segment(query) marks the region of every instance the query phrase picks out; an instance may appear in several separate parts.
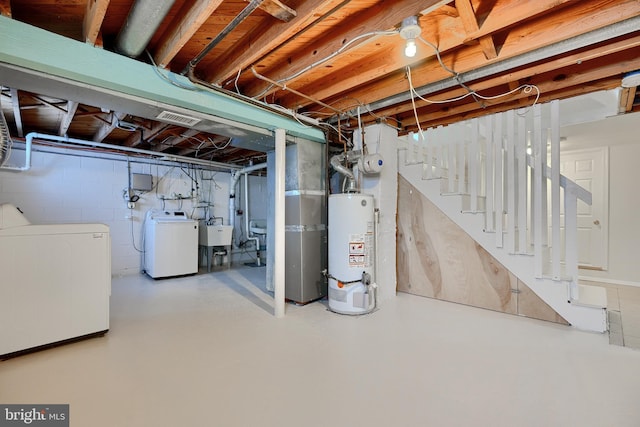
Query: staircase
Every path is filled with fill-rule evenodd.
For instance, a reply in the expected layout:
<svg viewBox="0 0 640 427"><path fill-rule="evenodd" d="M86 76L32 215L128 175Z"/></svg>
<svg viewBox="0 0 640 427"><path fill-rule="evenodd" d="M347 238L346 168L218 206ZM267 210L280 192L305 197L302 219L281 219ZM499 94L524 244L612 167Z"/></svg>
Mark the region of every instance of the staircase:
<svg viewBox="0 0 640 427"><path fill-rule="evenodd" d="M606 292L601 288L579 285L577 235L578 201L591 205L591 193L560 174L560 133L559 100L523 109L513 110L408 135L400 147L399 172L456 223L574 327L584 330L606 332Z"/></svg>

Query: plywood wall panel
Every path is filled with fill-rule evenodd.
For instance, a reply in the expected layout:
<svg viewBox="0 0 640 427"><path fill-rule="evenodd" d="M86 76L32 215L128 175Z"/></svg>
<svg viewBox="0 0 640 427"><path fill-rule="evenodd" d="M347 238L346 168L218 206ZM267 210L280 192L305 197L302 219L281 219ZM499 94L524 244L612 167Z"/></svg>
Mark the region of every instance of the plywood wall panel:
<svg viewBox="0 0 640 427"><path fill-rule="evenodd" d="M444 214L413 186L400 176L398 195L398 232L397 237L398 291L514 314L521 314L537 318L559 322L564 322L553 310L467 234Z"/></svg>

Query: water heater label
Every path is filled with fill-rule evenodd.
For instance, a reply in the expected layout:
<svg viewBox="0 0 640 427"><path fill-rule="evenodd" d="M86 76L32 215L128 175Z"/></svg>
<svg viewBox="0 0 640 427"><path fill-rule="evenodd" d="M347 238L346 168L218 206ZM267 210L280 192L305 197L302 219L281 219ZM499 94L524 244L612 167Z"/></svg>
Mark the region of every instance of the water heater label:
<svg viewBox="0 0 640 427"><path fill-rule="evenodd" d="M349 235L349 247L348 256L349 267L370 267L372 262L373 234L371 233L364 234L353 234Z"/></svg>

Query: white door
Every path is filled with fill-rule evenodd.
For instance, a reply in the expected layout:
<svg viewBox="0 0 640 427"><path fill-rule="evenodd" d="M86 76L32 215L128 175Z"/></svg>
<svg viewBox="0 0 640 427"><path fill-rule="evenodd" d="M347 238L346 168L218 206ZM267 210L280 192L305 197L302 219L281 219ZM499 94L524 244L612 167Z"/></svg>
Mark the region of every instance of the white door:
<svg viewBox="0 0 640 427"><path fill-rule="evenodd" d="M578 216L578 229L577 233L579 253L578 260L580 268L607 270L608 255L608 147L600 148L561 152L561 173L584 188L592 193L592 205L590 206L579 200L577 208ZM564 215L564 208L560 214ZM565 223L563 217L561 223Z"/></svg>

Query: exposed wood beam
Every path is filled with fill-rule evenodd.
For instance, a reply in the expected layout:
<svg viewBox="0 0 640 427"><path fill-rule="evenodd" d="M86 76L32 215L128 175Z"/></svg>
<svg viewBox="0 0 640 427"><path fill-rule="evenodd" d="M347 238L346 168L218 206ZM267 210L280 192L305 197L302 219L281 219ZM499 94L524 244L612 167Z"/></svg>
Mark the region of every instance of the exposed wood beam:
<svg viewBox="0 0 640 427"><path fill-rule="evenodd" d="M288 23L282 22L271 24L267 27L256 29L255 34L249 36L252 39L240 42L252 49L235 49L220 61L221 66L217 68L207 76L207 80L219 83L235 75L239 69L245 69L310 25L320 17L343 3L347 4L349 0L324 0L320 1L306 1L297 8L297 16Z"/></svg>
<svg viewBox="0 0 640 427"><path fill-rule="evenodd" d="M468 34L468 40L479 39L480 37L494 33L508 27L513 24L544 14L555 8L559 8L566 5L581 3L581 0L540 0L532 1L511 0L502 2L499 7L494 7L491 12L484 19L481 28L474 32ZM564 21L562 25L572 21Z"/></svg>
<svg viewBox="0 0 640 427"><path fill-rule="evenodd" d="M178 136L173 136L171 139L170 144L165 144L157 148L158 151L165 151L169 149L177 146L183 142L189 140L193 143L192 138L202 132L196 129L188 129L183 132L180 132ZM209 141L204 141L207 142Z"/></svg>
<svg viewBox="0 0 640 427"><path fill-rule="evenodd" d="M123 145L130 147L134 147L140 144L140 143L156 136L171 125L161 122L153 122L152 128L142 128L142 134L139 132L132 132L130 136L126 140Z"/></svg>
<svg viewBox="0 0 640 427"><path fill-rule="evenodd" d="M630 52L640 47L640 34L638 36L616 42L608 45L594 47L571 55L565 56L549 61L544 61L532 67L495 76L472 84L472 89L481 92L503 84L507 84L511 90L517 87L523 82L530 77L547 73L577 64L582 64L600 57L627 50ZM404 104L376 111L377 114L384 116L395 116L404 112L412 110L409 102ZM459 87L456 87L437 94L433 99L449 99L463 95L467 91ZM417 101L417 105L421 105L423 101Z"/></svg>
<svg viewBox="0 0 640 427"><path fill-rule="evenodd" d="M199 0L193 3L191 2L186 2L172 22L169 28L162 37L158 44L159 48L155 51L154 60L159 67L166 67L189 40L218 7L222 4L223 0Z"/></svg>
<svg viewBox="0 0 640 427"><path fill-rule="evenodd" d="M20 107L20 104L18 90L14 88L10 88L10 91L15 122L17 130L18 137L23 137L24 135L22 119Z"/></svg>
<svg viewBox="0 0 640 427"><path fill-rule="evenodd" d="M83 38L87 44L96 45L99 39L100 31L110 0L88 0L87 3L85 15L83 23Z"/></svg>
<svg viewBox="0 0 640 427"><path fill-rule="evenodd" d="M455 0L455 4L466 32L471 33L477 32L479 28L476 16L472 6L470 0ZM481 47L487 59L492 59L498 56L494 42L491 35L485 35L478 38Z"/></svg>
<svg viewBox="0 0 640 427"><path fill-rule="evenodd" d="M0 0L0 15L5 16L11 18L12 16L10 0Z"/></svg>
<svg viewBox="0 0 640 427"><path fill-rule="evenodd" d="M551 21L540 18L526 23L510 32L501 49L501 59L509 58L603 27L640 14L640 2L625 0L626 15L621 15L618 9L619 2L600 1L598 10L571 7L567 6L553 16ZM360 87L348 94L366 104L408 91L406 76L402 69L398 72L368 85L364 84L366 80L362 79ZM480 50L472 46L466 46L443 56L443 61L448 64L453 64L456 71L462 73L472 70L480 63L490 63L495 61L487 61ZM415 88L452 77L435 61L425 61L412 68L413 81ZM334 76L330 75L323 79L318 79L316 83L318 92L324 91L325 96L319 96L316 91L303 88L298 90L309 93L339 109L344 109L353 104L353 100L343 99L340 92L332 89L331 85L336 84ZM338 84L353 77L343 71ZM574 21L573 25L563 24ZM571 58L580 57L579 53ZM550 26L556 30L550 32Z"/></svg>
<svg viewBox="0 0 640 427"><path fill-rule="evenodd" d="M79 104L78 102L72 101L67 101L66 113L61 120L59 129L58 134L59 136L63 136L67 134L68 129L71 124Z"/></svg>
<svg viewBox="0 0 640 427"><path fill-rule="evenodd" d="M404 18L418 14L427 7L444 4L448 1L432 0L417 2L413 0L399 0L394 3L392 7L384 3L367 8L364 12L354 17L351 21L349 26L344 26L338 31L329 32L325 37L315 42L313 47L287 62L282 62L277 68L269 70L269 78L276 80L292 76L318 62L319 59L328 57L345 45L345 41L350 41L361 35L372 32L392 29L402 22ZM245 88L245 93L250 96L255 96L261 94L269 84L261 81ZM364 43L370 42L375 38L370 38L357 43L344 50L343 55L351 49ZM289 79L286 83L289 85L297 79ZM384 57L384 61L388 64L388 57ZM375 55L382 56L378 50Z"/></svg>
<svg viewBox="0 0 640 427"><path fill-rule="evenodd" d="M93 136L92 140L96 142L100 142L104 140L118 125L119 120L121 120L125 118L127 114L122 112L112 112L110 121L106 123L102 123L98 129Z"/></svg>
<svg viewBox="0 0 640 427"><path fill-rule="evenodd" d="M635 98L637 91L637 87L630 88L623 88L621 92L619 109L619 113L627 113L632 111Z"/></svg>
<svg viewBox="0 0 640 427"><path fill-rule="evenodd" d="M453 108L446 112L434 113L423 116L419 116L421 123L423 129L441 125L445 125L500 112L522 107L519 98L512 101L489 106L484 109L478 109L471 104L467 104ZM563 88L557 91L547 92L540 97L539 102L544 103L556 99L563 99L602 90L607 90L615 88L619 83L619 79L614 79L610 78L600 81L593 82L575 87ZM414 120L408 117L406 120L406 125L401 133L418 130Z"/></svg>
<svg viewBox="0 0 640 427"><path fill-rule="evenodd" d="M61 101L56 102L48 101L34 94L28 93L27 94L28 96L41 103L46 106L48 106L54 108L63 112L66 113L66 110L60 105L66 105L66 102L59 102Z"/></svg>
<svg viewBox="0 0 640 427"><path fill-rule="evenodd" d="M289 22L298 15L295 10L289 7L278 0L264 0L259 6L259 8L270 14L272 16L284 22Z"/></svg>

